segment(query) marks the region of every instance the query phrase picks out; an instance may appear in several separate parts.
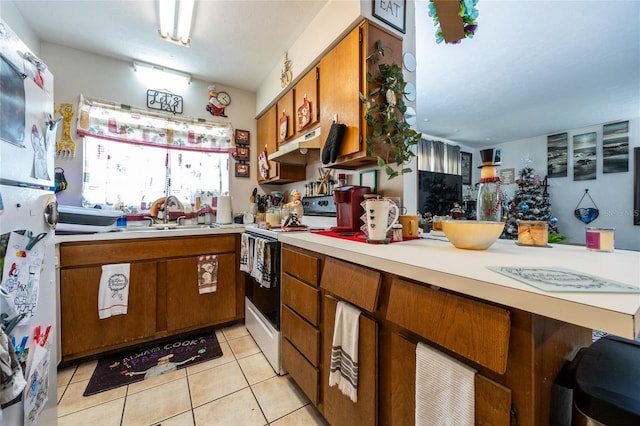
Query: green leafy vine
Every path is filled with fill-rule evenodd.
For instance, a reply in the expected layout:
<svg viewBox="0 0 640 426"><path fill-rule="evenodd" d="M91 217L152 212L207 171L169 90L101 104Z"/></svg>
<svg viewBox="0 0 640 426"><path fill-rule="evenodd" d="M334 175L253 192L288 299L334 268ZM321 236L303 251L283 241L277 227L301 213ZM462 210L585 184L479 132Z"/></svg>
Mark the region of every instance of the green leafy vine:
<svg viewBox="0 0 640 426"><path fill-rule="evenodd" d="M367 155L373 155L373 148L376 143L382 142L390 147L385 158L377 157L378 166L383 167L389 179L411 172L411 168L405 166L415 155L413 147L418 143L422 135L411 128L405 119L406 106L403 99L405 84L401 66L394 62L390 64L381 62L378 66L379 74L375 77L368 71L366 76L367 82L372 83L367 97L360 93L360 100L366 107L364 118L370 130L366 135L367 147ZM367 57L367 61L377 65L385 52L380 39L376 43L376 51ZM395 163L397 168L392 167L389 163Z"/></svg>

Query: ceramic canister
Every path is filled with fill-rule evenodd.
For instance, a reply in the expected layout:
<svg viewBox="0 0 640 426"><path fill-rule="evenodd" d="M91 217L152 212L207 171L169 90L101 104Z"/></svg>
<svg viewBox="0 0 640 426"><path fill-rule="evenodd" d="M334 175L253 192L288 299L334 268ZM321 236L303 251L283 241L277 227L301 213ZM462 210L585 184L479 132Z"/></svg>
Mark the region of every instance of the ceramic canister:
<svg viewBox="0 0 640 426"><path fill-rule="evenodd" d="M386 239L387 233L392 226L397 223L398 217L398 207L393 201L386 199L370 199L365 201L366 218L368 234L368 240L381 241ZM395 214L391 215L393 219L390 219L390 211L395 211Z"/></svg>

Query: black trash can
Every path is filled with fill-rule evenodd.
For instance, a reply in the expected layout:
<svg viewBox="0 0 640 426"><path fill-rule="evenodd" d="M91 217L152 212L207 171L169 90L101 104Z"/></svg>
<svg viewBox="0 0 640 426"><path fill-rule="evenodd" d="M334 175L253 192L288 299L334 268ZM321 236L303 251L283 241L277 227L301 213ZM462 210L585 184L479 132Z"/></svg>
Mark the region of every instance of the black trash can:
<svg viewBox="0 0 640 426"><path fill-rule="evenodd" d="M640 342L612 336L604 336L579 353L575 363L574 404L576 409L585 416L588 420L609 426L619 426L640 425Z"/></svg>

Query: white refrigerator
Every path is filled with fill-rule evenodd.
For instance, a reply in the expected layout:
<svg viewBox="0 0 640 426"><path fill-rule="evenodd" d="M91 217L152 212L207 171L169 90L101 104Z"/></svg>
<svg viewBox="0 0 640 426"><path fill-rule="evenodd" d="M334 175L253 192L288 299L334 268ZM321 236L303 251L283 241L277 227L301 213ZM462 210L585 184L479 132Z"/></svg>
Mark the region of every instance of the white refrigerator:
<svg viewBox="0 0 640 426"><path fill-rule="evenodd" d="M2 264L1 298L3 333L9 337L3 340L20 351L20 355L25 363L23 372L26 377L24 391L17 397L2 405L0 425L56 424L57 356L58 325L56 318L56 299L54 229L57 219L57 205L52 188L54 184L54 160L56 125L51 119L53 112L53 76L47 68L16 35L4 21L0 19L0 233ZM13 231L20 231L32 243L26 251L19 245ZM0 386L5 398L18 388L14 377L13 386ZM38 341L34 337L39 326L40 331ZM29 369L37 365L42 368L38 371ZM48 337L43 338L49 328ZM24 339L24 350L20 350Z"/></svg>

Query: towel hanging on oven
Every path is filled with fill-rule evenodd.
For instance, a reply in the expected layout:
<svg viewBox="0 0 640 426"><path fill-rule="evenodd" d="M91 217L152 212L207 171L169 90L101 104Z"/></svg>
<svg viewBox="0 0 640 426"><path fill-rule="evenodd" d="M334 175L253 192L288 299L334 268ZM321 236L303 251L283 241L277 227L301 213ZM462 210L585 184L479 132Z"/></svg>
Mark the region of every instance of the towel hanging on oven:
<svg viewBox="0 0 640 426"><path fill-rule="evenodd" d="M263 238L257 238L254 244L253 263L252 272L251 274L258 283L263 287L270 288L274 285L273 278L272 257L271 248L272 244Z"/></svg>

